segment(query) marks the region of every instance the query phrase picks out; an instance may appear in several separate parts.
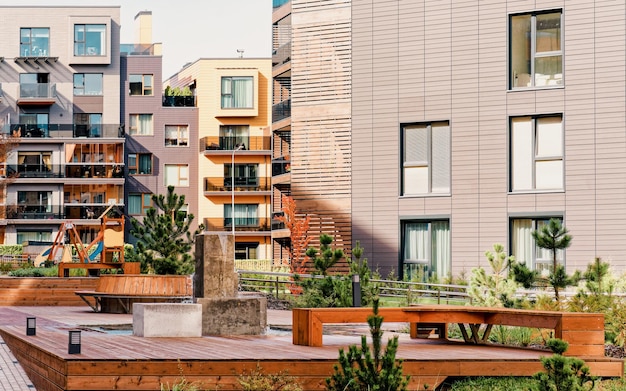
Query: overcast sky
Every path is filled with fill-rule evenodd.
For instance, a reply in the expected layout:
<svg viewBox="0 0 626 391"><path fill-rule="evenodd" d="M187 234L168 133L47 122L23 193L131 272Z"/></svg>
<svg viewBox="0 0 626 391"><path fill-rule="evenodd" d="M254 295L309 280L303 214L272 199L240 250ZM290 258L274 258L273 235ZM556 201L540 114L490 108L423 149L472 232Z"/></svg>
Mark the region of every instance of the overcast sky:
<svg viewBox="0 0 626 391"><path fill-rule="evenodd" d="M5 6L51 5L58 6L93 5L121 5L121 43L132 43L134 39L134 17L140 11L152 11L153 23L153 42L163 42L163 75L165 79L177 72L185 63L194 61L200 57L219 58L238 57L237 49L244 49L244 57L255 58L271 58L271 22L272 0L58 0L0 0L0 5Z"/></svg>

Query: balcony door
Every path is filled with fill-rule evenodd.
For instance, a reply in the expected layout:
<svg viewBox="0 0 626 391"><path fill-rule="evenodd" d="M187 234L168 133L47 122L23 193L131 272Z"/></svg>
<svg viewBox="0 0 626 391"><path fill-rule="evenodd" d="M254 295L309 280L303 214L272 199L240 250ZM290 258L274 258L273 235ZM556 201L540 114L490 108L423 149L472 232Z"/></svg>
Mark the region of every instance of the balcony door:
<svg viewBox="0 0 626 391"><path fill-rule="evenodd" d="M19 117L19 129L23 137L48 137L48 129L49 113L21 113Z"/></svg>

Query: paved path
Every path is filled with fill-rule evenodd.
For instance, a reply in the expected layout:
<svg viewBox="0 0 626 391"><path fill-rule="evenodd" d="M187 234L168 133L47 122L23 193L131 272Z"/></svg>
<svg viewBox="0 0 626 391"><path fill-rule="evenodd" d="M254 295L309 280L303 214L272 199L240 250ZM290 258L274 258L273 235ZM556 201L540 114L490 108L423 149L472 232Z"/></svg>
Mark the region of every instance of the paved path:
<svg viewBox="0 0 626 391"><path fill-rule="evenodd" d="M35 388L16 359L10 351L4 341L0 337L0 390L7 391L30 391L35 390Z"/></svg>

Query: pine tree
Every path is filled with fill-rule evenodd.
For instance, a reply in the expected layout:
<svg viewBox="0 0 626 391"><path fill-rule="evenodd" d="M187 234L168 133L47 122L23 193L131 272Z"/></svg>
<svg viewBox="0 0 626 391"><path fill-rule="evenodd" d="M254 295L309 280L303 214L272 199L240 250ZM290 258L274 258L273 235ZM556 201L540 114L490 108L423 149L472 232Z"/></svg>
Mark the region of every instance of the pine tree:
<svg viewBox="0 0 626 391"><path fill-rule="evenodd" d="M372 339L372 349L368 346L366 336L362 336L360 348L355 345L349 346L348 351L339 350L339 364L334 365L334 372L331 377L326 379L326 389L330 391L406 391L410 377L402 375L402 360L396 360L396 354L398 346L398 336L388 339L387 347L383 354L381 342L383 333L382 329L383 317L378 314L379 301L377 297L373 302L373 315L368 316L368 322Z"/></svg>
<svg viewBox="0 0 626 391"><path fill-rule="evenodd" d="M548 280L550 284L554 289L556 301L559 302L559 290L565 288L569 285L575 283L575 279L568 276L563 265L558 264L557 257L557 252L570 246L572 238L567 229L562 224L560 220L554 218L549 220L548 224L542 226L540 230L536 230L531 233L538 247L545 249L550 250L552 254L552 268Z"/></svg>
<svg viewBox="0 0 626 391"><path fill-rule="evenodd" d="M189 230L195 215L191 214L187 215L181 210L185 204L185 196L175 194L173 186L168 186L167 195L152 195L153 207L149 208L141 222L135 218L131 218L132 229L131 233L137 240L137 246L130 250L130 257L142 261L142 269L152 271L157 274L189 274L193 272L194 266L194 261L190 252L195 241L195 237L205 229L202 223L193 234Z"/></svg>

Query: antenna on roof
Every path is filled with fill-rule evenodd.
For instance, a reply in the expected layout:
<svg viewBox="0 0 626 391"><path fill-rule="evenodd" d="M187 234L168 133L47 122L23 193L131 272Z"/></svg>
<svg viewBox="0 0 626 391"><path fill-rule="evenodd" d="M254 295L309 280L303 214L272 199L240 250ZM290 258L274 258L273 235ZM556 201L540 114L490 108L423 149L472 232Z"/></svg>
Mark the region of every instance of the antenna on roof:
<svg viewBox="0 0 626 391"><path fill-rule="evenodd" d="M237 49L237 53L239 54L239 58L243 58L244 49Z"/></svg>

